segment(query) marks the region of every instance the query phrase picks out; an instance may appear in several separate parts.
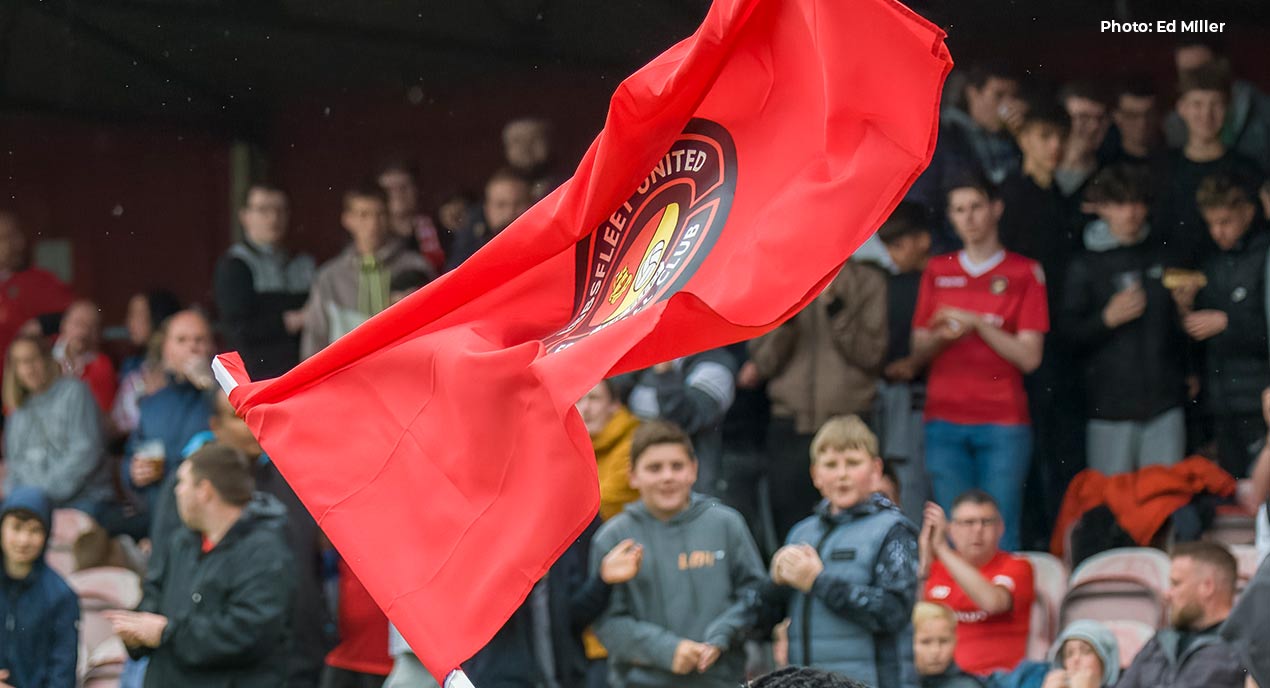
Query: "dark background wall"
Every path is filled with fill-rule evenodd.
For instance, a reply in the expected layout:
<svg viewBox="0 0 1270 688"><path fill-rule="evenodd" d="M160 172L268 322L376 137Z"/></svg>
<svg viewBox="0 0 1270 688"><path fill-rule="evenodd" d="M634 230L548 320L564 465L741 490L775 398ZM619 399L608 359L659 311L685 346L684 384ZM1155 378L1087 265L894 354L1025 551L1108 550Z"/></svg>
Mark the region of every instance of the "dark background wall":
<svg viewBox="0 0 1270 688"><path fill-rule="evenodd" d="M515 116L538 115L555 122L559 167L569 171L602 125L608 98L621 77L695 27L706 2L634 2L583 6L539 36L525 27L561 15L561 5L535 0L548 14L524 14L524 3L485 1L508 10L491 21L486 15L459 16L446 35L439 24L424 38L387 22L374 30L354 26L343 39L338 18L305 24L266 15L255 18L222 8L179 25L182 14L165 0L106 0L94 4L15 0L0 11L0 118L0 202L21 212L35 240L66 239L72 244L74 288L99 300L109 322L118 322L131 292L166 285L188 300L208 301L212 266L233 236L231 183L235 142L249 142L272 177L292 190L294 243L323 260L338 251L344 239L338 223L340 193L391 152L411 155L420 160L425 203L451 188L479 191L483 181L501 162L500 127ZM1172 86L1171 36L1099 34L1097 20L1115 15L1086 7L1078 17L1030 17L1023 4L968 2L917 4L949 31L953 58L964 64L983 57L1004 60L1031 78L1057 82L1076 76L1107 78L1130 72L1148 72L1166 92ZM1180 18L1233 18L1223 36L1240 75L1270 88L1270 3L1235 1L1218 10L1192 8L1172 14ZM426 7L439 12L440 3L369 3L348 7ZM489 35L463 31L479 20L493 22ZM602 16L619 8L632 16ZM77 6L101 12L80 16ZM235 4L210 0L199 7Z"/></svg>

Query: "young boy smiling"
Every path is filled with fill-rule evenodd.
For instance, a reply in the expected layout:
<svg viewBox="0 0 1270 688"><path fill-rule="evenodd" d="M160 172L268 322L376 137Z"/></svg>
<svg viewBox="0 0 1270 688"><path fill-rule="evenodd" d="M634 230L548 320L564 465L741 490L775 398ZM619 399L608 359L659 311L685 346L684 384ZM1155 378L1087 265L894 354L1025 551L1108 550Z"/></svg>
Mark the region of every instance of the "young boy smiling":
<svg viewBox="0 0 1270 688"><path fill-rule="evenodd" d="M790 663L831 670L882 688L913 684L910 621L917 582L917 530L891 501L873 491L882 469L876 437L857 416L839 417L828 420L815 435L811 448L811 471L813 482L824 498L814 514L793 527L785 546L772 557L771 581L784 588L788 599Z"/></svg>
<svg viewBox="0 0 1270 688"><path fill-rule="evenodd" d="M591 572L598 571L604 556L617 544L629 538L644 549L642 565L633 579L613 586L608 608L592 628L610 654L610 686L732 688L745 678L743 641L751 621L751 601L765 576L756 546L740 514L710 498L691 492L697 477L697 464L688 435L671 423L655 419L641 426L633 436L631 452L631 484L640 494L640 499L606 522L591 543Z"/></svg>

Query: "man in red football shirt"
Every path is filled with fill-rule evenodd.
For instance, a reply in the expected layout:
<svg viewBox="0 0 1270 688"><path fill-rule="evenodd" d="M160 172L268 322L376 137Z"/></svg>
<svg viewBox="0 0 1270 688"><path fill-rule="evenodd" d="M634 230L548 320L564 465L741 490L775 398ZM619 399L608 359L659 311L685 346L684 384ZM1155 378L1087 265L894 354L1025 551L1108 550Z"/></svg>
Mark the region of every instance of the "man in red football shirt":
<svg viewBox="0 0 1270 688"><path fill-rule="evenodd" d="M919 538L920 574L926 576L923 599L949 606L957 616L955 660L966 672L984 675L993 671L1013 669L1026 653L1034 591L1033 569L1028 559L1000 551L998 542L1004 532L1001 514L990 495L978 489L961 494L954 502L951 524L946 521L944 511L935 503L927 503L922 531Z"/></svg>
<svg viewBox="0 0 1270 688"><path fill-rule="evenodd" d="M948 215L965 249L931 259L923 276L913 321L912 348L915 359L930 363L926 408L926 463L936 499L946 510L957 496L975 487L987 491L999 506L1004 525L1002 549L1018 549L1022 493L1031 455L1030 417L1022 376L1036 369L1041 359L1044 334L1050 328L1043 270L1036 261L1005 251L998 239L998 223L1004 209L993 188L979 178L959 179L948 193Z"/></svg>
<svg viewBox="0 0 1270 688"><path fill-rule="evenodd" d="M36 316L64 311L75 298L70 288L48 271L27 265L27 240L18 217L15 213L0 208L0 350L5 351L24 323Z"/></svg>

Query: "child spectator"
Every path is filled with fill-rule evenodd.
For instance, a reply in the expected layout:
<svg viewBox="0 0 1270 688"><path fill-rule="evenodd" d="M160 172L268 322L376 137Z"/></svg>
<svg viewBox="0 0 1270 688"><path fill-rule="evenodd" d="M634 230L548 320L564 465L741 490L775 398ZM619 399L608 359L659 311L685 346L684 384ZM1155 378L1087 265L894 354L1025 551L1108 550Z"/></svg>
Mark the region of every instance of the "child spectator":
<svg viewBox="0 0 1270 688"><path fill-rule="evenodd" d="M620 513L626 505L638 499L639 495L630 482L631 442L640 421L621 403L612 380L606 379L598 384L575 404L591 437L596 458L600 487L600 498L599 517L606 520Z"/></svg>
<svg viewBox="0 0 1270 688"><path fill-rule="evenodd" d="M1088 466L1109 475L1131 472L1150 464L1172 465L1184 457L1186 442L1186 341L1176 309L1162 278L1168 263L1166 248L1155 229L1147 223L1150 184L1145 170L1119 164L1100 171L1085 194L1099 218L1085 229L1086 252L1076 257L1071 266L1059 318L1060 329L1076 349L1083 370L1088 416L1086 439Z"/></svg>
<svg viewBox="0 0 1270 688"><path fill-rule="evenodd" d="M79 644L78 626L80 611L76 593L43 560L51 527L52 505L41 490L31 487L22 487L11 491L0 510L0 556L3 560L3 575L0 579L0 617L6 621L0 627L0 685L17 687L74 688Z"/></svg>
<svg viewBox="0 0 1270 688"><path fill-rule="evenodd" d="M1115 96L1112 118L1115 126L1104 147L1104 163L1109 164L1124 163L1149 166L1158 164L1160 135L1157 93L1148 78L1134 77L1124 81L1118 88Z"/></svg>
<svg viewBox="0 0 1270 688"><path fill-rule="evenodd" d="M1007 250L1037 261L1043 269L1051 324L1055 323L1069 264L1080 246L1074 202L1060 191L1056 178L1065 151L1071 144L1072 117L1060 106L1041 103L1029 107L1015 136L1023 153L1023 168L1001 183L1003 210L1000 222L1000 242ZM1062 494L1073 476L1083 467L1084 432L1081 392L1077 377L1070 374L1075 367L1073 353L1062 337L1055 336L1046 341L1040 366L1024 379L1032 430L1032 464L1024 499L1038 507L1029 511L1020 527L1030 547L1048 531L1060 508ZM1071 111L1094 118L1100 107L1094 95L1081 89L1070 90L1066 101ZM1088 147L1091 128L1099 125L1083 120L1081 135Z"/></svg>
<svg viewBox="0 0 1270 688"><path fill-rule="evenodd" d="M323 264L318 270L309 293L300 345L300 357L305 360L390 305L392 278L403 271L419 271L431 276L436 273L421 254L408 248L389 228L387 197L380 187L369 183L345 191L340 222L351 238L349 246L337 256Z"/></svg>
<svg viewBox="0 0 1270 688"><path fill-rule="evenodd" d="M871 412L885 355L888 335L887 322L886 275L873 265L849 259L822 294L778 328L749 343L750 356L762 378L769 380L768 392L772 402L771 417L766 438L769 463L767 476L771 489L773 519L779 540L784 538L794 524L807 517L820 499L805 470L807 454L815 431L833 416L851 414L866 416Z"/></svg>
<svg viewBox="0 0 1270 688"><path fill-rule="evenodd" d="M1220 466L1237 478L1245 478L1252 456L1250 448L1267 434L1261 408L1261 393L1270 383L1270 361L1267 357L1267 253L1270 248L1270 235L1257 220L1251 192L1236 178L1224 175L1205 178L1196 197L1216 250L1203 263L1205 286L1196 293L1193 288L1174 290L1183 312L1183 328L1192 339L1203 344L1202 395L1204 407L1212 420Z"/></svg>
<svg viewBox="0 0 1270 688"><path fill-rule="evenodd" d="M1200 182L1208 177L1221 174L1248 180L1255 188L1262 176L1255 163L1227 147L1221 135L1230 96L1231 81L1228 68L1224 62L1211 62L1182 72L1179 78L1176 110L1186 127L1186 141L1182 149L1171 152L1164 166L1164 183L1155 213L1156 223L1173 250L1176 260L1185 267L1197 267L1218 250L1205 230L1205 222L1195 201Z"/></svg>
<svg viewBox="0 0 1270 688"><path fill-rule="evenodd" d="M1096 84L1079 81L1065 85L1059 95L1059 101L1070 117L1071 125L1070 134L1063 149L1063 157L1055 173L1055 183L1064 196L1072 196L1078 193L1097 171L1099 162L1096 155L1110 127L1107 98Z"/></svg>
<svg viewBox="0 0 1270 688"><path fill-rule="evenodd" d="M831 418L818 430L811 447L811 476L823 498L814 515L798 523L772 561L771 581L783 589L768 591L767 598L779 595L785 600L789 618L789 663L820 668L854 677L880 688L910 685L912 641L908 630L917 581L917 530L891 501L873 491L882 470L876 437L857 416Z"/></svg>
<svg viewBox="0 0 1270 688"><path fill-rule="evenodd" d="M982 688L983 684L979 679L964 672L954 661L954 652L956 644L956 618L952 611L943 605L923 601L915 604L912 617L914 662L920 681L921 688Z"/></svg>
<svg viewBox="0 0 1270 688"><path fill-rule="evenodd" d="M1032 440L1029 409L1022 376L1039 367L1049 321L1044 274L1037 262L1004 250L998 238L998 224L1004 208L992 187L981 179L965 178L956 182L948 194L949 216L965 246L964 250L932 258L924 274L913 323L913 351L920 361L929 361L926 413L926 462L937 502L946 506L968 489L980 488L989 492L1000 509L1005 529L1002 548L1018 549L1023 486L1030 464Z"/></svg>
<svg viewBox="0 0 1270 688"><path fill-rule="evenodd" d="M1120 673L1120 661L1119 646L1115 635L1100 622L1083 619L1072 622L1064 629L1051 647L1046 662L1024 661L1012 672L995 672L988 680L989 688L1111 688L1118 681Z"/></svg>
<svg viewBox="0 0 1270 688"><path fill-rule="evenodd" d="M978 674L1011 669L1025 656L1034 594L1033 570L1029 560L1001 551L998 546L1003 530L1001 515L991 496L981 490L971 490L958 497L953 506L951 525L938 505L928 504L920 540L922 573L929 572L924 587L924 599L947 605L956 613L958 619L956 657L958 665L967 671Z"/></svg>
<svg viewBox="0 0 1270 688"><path fill-rule="evenodd" d="M604 524L593 539L590 558L592 575L599 573L604 556L628 537L643 548L642 566L632 580L613 586L609 606L593 627L610 656L610 685L616 687L732 688L745 678L745 654L742 642L749 623L752 600L764 577L763 565L743 518L731 508L692 492L698 469L688 436L673 424L658 420L643 424L634 436L631 453L631 484L640 492L640 500Z"/></svg>

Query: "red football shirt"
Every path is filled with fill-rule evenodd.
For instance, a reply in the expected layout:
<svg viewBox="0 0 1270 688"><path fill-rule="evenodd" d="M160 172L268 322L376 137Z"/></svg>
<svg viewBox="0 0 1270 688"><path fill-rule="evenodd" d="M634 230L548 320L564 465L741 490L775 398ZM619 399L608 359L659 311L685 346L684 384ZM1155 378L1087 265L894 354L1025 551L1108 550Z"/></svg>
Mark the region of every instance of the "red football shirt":
<svg viewBox="0 0 1270 688"><path fill-rule="evenodd" d="M990 616L979 608L955 582L941 562L933 562L924 593L925 600L942 604L953 610L957 618L955 663L967 672L984 675L997 670L1012 670L1026 655L1032 604L1035 596L1032 565L1027 559L999 551L980 571L988 580L1009 590L1014 598L1011 611Z"/></svg>
<svg viewBox="0 0 1270 688"><path fill-rule="evenodd" d="M961 251L932 258L923 275L913 322L914 329L931 329L932 319L941 307L949 306L979 313L1007 332L1033 331L1044 333L1050 328L1043 272L1037 262L1019 255L1003 251L983 265L973 266ZM991 424L1016 425L1030 422L1022 372L998 354L978 335L969 334L949 346L931 361L927 388L926 419L963 424Z"/></svg>
<svg viewBox="0 0 1270 688"><path fill-rule="evenodd" d="M63 312L76 297L71 289L50 272L37 268L28 268L14 273L0 273L0 350L6 351L21 327L27 320L43 314ZM0 357L0 369L3 365L3 357Z"/></svg>
<svg viewBox="0 0 1270 688"><path fill-rule="evenodd" d="M340 642L326 657L326 664L334 667L357 672L385 676L391 672L393 662L388 653L388 619L345 562L341 559L338 564L339 574L338 627Z"/></svg>

